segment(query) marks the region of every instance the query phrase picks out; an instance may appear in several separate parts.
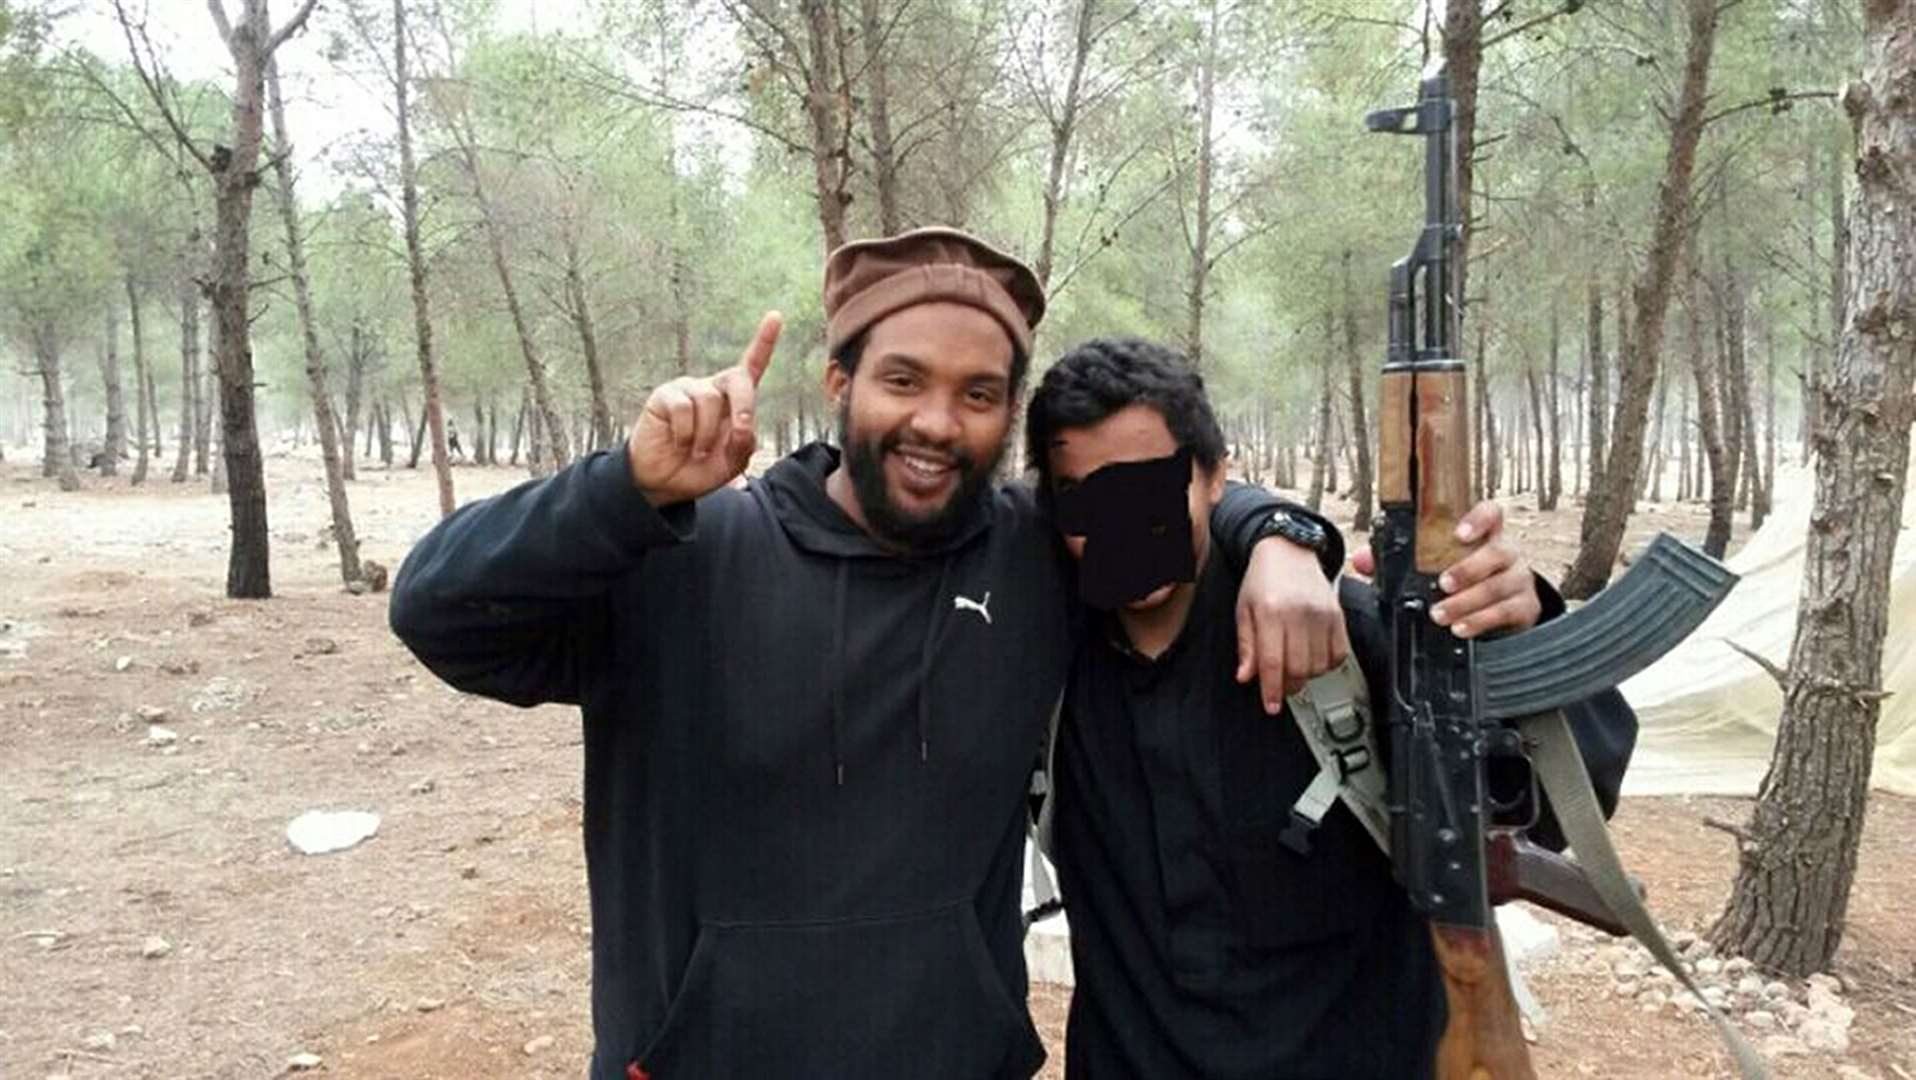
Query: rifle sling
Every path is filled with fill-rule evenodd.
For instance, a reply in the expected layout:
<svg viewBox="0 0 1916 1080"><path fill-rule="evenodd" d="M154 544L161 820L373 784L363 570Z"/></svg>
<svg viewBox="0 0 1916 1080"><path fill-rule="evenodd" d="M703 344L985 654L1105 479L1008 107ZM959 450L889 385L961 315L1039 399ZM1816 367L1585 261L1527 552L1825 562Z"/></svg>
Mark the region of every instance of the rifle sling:
<svg viewBox="0 0 1916 1080"><path fill-rule="evenodd" d="M1770 1074L1761 1058L1721 1012L1708 1002L1629 881L1614 846L1580 752L1563 713L1555 710L1523 718L1518 724L1529 745L1533 765L1563 833L1591 883L1613 913L1674 978L1694 995L1718 1030L1746 1080L1765 1080Z"/></svg>

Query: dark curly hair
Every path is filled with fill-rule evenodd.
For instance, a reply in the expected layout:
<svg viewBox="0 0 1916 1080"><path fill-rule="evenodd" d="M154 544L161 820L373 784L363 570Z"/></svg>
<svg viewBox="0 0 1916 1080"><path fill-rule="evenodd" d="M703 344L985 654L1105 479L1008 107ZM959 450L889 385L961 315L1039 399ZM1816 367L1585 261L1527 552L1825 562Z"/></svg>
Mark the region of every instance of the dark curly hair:
<svg viewBox="0 0 1916 1080"><path fill-rule="evenodd" d="M1181 450L1186 448L1206 471L1213 469L1226 457L1225 439L1207 397L1202 378L1183 355L1165 346L1137 338L1098 338L1069 349L1044 375L1030 401L1025 426L1027 461L1038 470L1040 495L1048 496L1051 485L1048 451L1059 431L1093 425L1129 406L1143 402L1159 412Z"/></svg>

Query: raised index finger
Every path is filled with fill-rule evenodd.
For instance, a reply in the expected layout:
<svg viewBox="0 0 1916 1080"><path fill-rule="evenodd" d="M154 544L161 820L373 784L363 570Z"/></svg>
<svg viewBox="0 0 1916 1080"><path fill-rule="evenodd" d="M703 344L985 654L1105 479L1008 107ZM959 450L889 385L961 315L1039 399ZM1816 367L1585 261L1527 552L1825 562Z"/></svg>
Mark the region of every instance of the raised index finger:
<svg viewBox="0 0 1916 1080"><path fill-rule="evenodd" d="M776 311L770 311L763 316L752 340L741 357L740 365L755 386L760 382L770 363L776 343L782 329L782 315Z"/></svg>

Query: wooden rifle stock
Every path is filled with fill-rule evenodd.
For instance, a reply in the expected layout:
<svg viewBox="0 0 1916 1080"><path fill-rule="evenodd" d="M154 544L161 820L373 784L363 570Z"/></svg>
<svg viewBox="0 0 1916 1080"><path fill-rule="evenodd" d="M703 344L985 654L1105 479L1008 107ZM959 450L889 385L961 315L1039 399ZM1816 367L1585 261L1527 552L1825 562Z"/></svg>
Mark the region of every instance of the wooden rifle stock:
<svg viewBox="0 0 1916 1080"><path fill-rule="evenodd" d="M1502 944L1494 920L1486 930L1431 922L1432 941L1445 987L1449 1021L1438 1047L1435 1074L1438 1080L1536 1080L1507 972Z"/></svg>

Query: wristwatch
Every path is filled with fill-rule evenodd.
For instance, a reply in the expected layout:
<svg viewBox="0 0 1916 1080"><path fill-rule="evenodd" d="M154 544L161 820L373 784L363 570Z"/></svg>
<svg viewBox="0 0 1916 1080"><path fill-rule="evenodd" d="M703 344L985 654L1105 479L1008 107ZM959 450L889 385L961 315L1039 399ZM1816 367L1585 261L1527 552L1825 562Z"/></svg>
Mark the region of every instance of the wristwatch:
<svg viewBox="0 0 1916 1080"><path fill-rule="evenodd" d="M1257 541L1274 536L1282 538L1315 553L1321 557L1327 549L1329 537L1325 529L1316 521L1281 508L1274 511L1258 529Z"/></svg>

